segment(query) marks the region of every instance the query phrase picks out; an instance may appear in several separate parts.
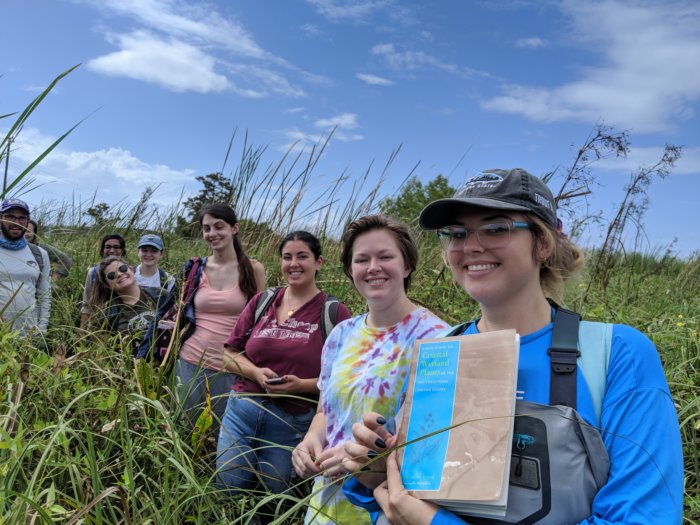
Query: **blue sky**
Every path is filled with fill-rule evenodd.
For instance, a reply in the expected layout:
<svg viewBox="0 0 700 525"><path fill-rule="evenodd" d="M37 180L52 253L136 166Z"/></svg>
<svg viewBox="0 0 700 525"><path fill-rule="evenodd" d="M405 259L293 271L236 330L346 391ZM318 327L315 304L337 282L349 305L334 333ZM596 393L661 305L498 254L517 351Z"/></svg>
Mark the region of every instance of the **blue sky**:
<svg viewBox="0 0 700 525"><path fill-rule="evenodd" d="M337 130L315 173L321 186L343 173L358 179L374 161L369 181L375 180L393 149L402 148L380 189L391 196L417 162L416 174L424 183L443 173L455 186L482 168L523 167L538 175L568 165L597 122L629 131L633 149L627 159L603 159L594 165L598 182L591 208L608 214L622 197L621 189L633 168L657 161L665 143L684 145L684 154L670 177L653 185L646 223L649 252L676 239L675 250L684 257L700 248L696 199L700 192L700 4L696 2L463 1L333 0L224 1L168 0L5 0L0 6L1 61L0 114L21 110L54 76L76 64L83 64L60 84L25 126L11 156L10 175L18 173L41 149L83 117L88 119L34 172L41 186L24 197L33 205L48 207L65 200L136 201L145 187L160 184L154 200L163 205L198 189L193 177L220 170L232 129L246 130L253 145L268 146L265 162L274 162L293 144L307 151L335 126ZM592 239L601 227L590 225Z"/></svg>

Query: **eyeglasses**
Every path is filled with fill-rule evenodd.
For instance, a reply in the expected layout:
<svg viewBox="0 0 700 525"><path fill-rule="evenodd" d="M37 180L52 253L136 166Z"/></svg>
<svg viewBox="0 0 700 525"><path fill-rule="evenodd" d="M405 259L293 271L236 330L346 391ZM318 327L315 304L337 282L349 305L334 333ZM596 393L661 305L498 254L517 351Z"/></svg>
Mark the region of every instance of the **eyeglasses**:
<svg viewBox="0 0 700 525"><path fill-rule="evenodd" d="M111 281L115 279L117 275L117 273L128 273L129 269L130 269L128 265L127 264L123 264L117 268L118 272L114 271L110 272L105 275L106 279Z"/></svg>
<svg viewBox="0 0 700 525"><path fill-rule="evenodd" d="M117 244L115 245L106 245L104 246L104 250L120 250L122 249L121 245Z"/></svg>
<svg viewBox="0 0 700 525"><path fill-rule="evenodd" d="M26 224L28 223L29 218L27 215L19 216L11 214L3 214L2 217L5 221L6 220L17 223Z"/></svg>
<svg viewBox="0 0 700 525"><path fill-rule="evenodd" d="M530 223L519 221L499 221L491 223L484 224L475 229L469 229L458 225L446 227L438 230L437 233L443 248L447 251L462 251L468 239L470 233L474 233L480 245L486 249L495 249L504 247L508 245L511 238L511 234L514 229L528 229L531 227Z"/></svg>

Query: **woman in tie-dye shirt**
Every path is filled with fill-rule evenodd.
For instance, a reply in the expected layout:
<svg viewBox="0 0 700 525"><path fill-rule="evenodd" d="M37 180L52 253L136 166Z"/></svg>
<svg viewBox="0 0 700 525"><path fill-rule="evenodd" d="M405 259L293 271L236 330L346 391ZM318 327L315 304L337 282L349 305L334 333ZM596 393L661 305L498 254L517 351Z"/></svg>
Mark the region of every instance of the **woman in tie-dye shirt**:
<svg viewBox="0 0 700 525"><path fill-rule="evenodd" d="M349 504L341 489L342 482L334 482L346 473L342 463L345 457L343 442L352 439L352 424L361 421L363 412L391 413L409 372L414 340L432 337L448 328L446 324L430 312L414 303L405 295L419 258L416 244L406 225L386 217L375 215L361 218L349 225L344 233L341 259L345 272L368 304L368 313L341 322L330 334L324 346L319 384L321 395L318 411L305 438L295 449L292 458L295 469L301 477L317 476L305 523L322 524L371 524L368 512Z"/></svg>

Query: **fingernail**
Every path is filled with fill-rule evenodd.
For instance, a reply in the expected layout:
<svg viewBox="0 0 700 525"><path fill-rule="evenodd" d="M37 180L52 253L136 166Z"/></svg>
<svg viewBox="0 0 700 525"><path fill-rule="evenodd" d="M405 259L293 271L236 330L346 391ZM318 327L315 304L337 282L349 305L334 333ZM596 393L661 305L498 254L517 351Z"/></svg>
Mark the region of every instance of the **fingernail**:
<svg viewBox="0 0 700 525"><path fill-rule="evenodd" d="M381 448L386 448L386 443L381 438L377 438L375 441L375 445Z"/></svg>
<svg viewBox="0 0 700 525"><path fill-rule="evenodd" d="M369 450L367 454L368 458L373 459L371 458L375 458L378 454L377 452L373 450Z"/></svg>
<svg viewBox="0 0 700 525"><path fill-rule="evenodd" d="M381 425L385 425L387 422L387 421L384 417L380 416L378 416L376 420L377 424Z"/></svg>

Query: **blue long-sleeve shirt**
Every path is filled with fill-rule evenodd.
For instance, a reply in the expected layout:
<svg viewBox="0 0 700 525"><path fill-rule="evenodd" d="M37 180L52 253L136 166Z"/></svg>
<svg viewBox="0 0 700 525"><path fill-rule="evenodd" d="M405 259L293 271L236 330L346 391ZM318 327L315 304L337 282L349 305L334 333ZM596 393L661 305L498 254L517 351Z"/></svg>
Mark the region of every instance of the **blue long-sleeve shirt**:
<svg viewBox="0 0 700 525"><path fill-rule="evenodd" d="M625 325L613 325L612 346L600 421L602 437L610 458L610 473L607 483L597 492L592 505L592 515L579 523L594 525L618 524L635 525L679 524L682 520L683 504L683 463L680 433L675 409L657 351L649 339L637 330ZM518 386L525 400L545 404L549 403L550 367L547 351L551 344L552 323L540 330L521 338ZM590 425L599 426L587 384L579 366L577 381L577 398L578 412ZM379 510L370 492L353 479L344 488L350 500L372 512ZM442 509L431 520L431 525L461 525L470 523ZM464 334L478 333L473 323Z"/></svg>

